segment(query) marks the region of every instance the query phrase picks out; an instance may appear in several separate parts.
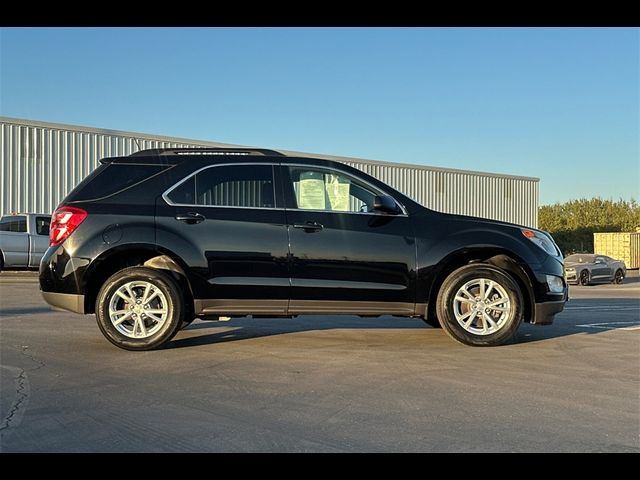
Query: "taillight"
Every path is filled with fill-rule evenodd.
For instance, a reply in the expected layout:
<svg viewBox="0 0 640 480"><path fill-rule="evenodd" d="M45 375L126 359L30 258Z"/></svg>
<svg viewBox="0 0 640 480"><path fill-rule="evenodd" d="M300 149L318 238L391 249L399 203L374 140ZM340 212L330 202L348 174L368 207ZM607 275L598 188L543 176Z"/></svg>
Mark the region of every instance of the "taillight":
<svg viewBox="0 0 640 480"><path fill-rule="evenodd" d="M84 220L88 215L86 211L80 208L65 206L57 209L52 215L50 229L50 246L55 246L60 244L66 240Z"/></svg>

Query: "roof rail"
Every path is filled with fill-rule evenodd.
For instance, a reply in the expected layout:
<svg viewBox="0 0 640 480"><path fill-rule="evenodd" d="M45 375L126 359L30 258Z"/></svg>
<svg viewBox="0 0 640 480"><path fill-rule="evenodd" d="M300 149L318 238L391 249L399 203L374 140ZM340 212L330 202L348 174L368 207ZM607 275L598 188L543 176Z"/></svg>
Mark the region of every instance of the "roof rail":
<svg viewBox="0 0 640 480"><path fill-rule="evenodd" d="M276 156L286 156L280 152L268 149L250 148L244 148L240 147L236 148L208 147L190 147L186 148L172 148L150 149L142 150L131 154L128 156L144 156L167 155L253 155Z"/></svg>

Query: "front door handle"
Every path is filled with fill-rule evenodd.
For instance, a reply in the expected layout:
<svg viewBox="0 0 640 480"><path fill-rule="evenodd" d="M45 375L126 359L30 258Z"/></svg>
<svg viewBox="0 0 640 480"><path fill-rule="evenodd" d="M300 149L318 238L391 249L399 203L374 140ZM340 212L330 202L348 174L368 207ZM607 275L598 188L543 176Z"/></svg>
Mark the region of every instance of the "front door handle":
<svg viewBox="0 0 640 480"><path fill-rule="evenodd" d="M308 232L319 231L323 229L323 225L316 222L308 222L304 224L294 224L293 227L295 228L302 229Z"/></svg>
<svg viewBox="0 0 640 480"><path fill-rule="evenodd" d="M175 217L176 220L185 222L185 223L189 224L193 224L200 223L205 220L205 217L198 213L191 212L184 214L180 214Z"/></svg>

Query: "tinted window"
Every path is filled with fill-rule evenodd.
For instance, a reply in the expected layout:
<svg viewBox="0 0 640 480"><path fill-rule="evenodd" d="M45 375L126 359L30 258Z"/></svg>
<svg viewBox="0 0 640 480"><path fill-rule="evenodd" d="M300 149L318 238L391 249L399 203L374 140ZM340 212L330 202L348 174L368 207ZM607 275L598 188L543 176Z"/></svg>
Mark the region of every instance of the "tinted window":
<svg viewBox="0 0 640 480"><path fill-rule="evenodd" d="M225 166L208 168L194 175L168 193L167 198L175 204L215 206L262 208L275 206L273 178L273 170L271 165L240 165L236 166Z"/></svg>
<svg viewBox="0 0 640 480"><path fill-rule="evenodd" d="M99 167L86 179L77 186L70 194L68 198L71 201L89 200L102 198L119 192L157 174L167 168L167 166L126 164L107 164Z"/></svg>
<svg viewBox="0 0 640 480"><path fill-rule="evenodd" d="M0 231L11 232L25 233L27 231L26 216L7 216L0 219Z"/></svg>
<svg viewBox="0 0 640 480"><path fill-rule="evenodd" d="M39 235L49 236L50 217L36 217L36 233Z"/></svg>
<svg viewBox="0 0 640 480"><path fill-rule="evenodd" d="M340 212L369 212L373 210L374 199L376 194L371 189L352 177L338 172L328 170L303 167L289 167L290 176L295 194L295 199L298 209L321 210Z"/></svg>

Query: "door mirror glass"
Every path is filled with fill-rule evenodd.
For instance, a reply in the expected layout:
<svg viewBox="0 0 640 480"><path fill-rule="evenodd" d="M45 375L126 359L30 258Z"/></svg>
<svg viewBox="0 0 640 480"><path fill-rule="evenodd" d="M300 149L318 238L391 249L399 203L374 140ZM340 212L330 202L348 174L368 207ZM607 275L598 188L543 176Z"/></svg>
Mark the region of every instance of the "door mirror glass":
<svg viewBox="0 0 640 480"><path fill-rule="evenodd" d="M391 196L385 195L375 196L374 201L373 210L391 214L395 214L399 213L400 209L395 201Z"/></svg>

